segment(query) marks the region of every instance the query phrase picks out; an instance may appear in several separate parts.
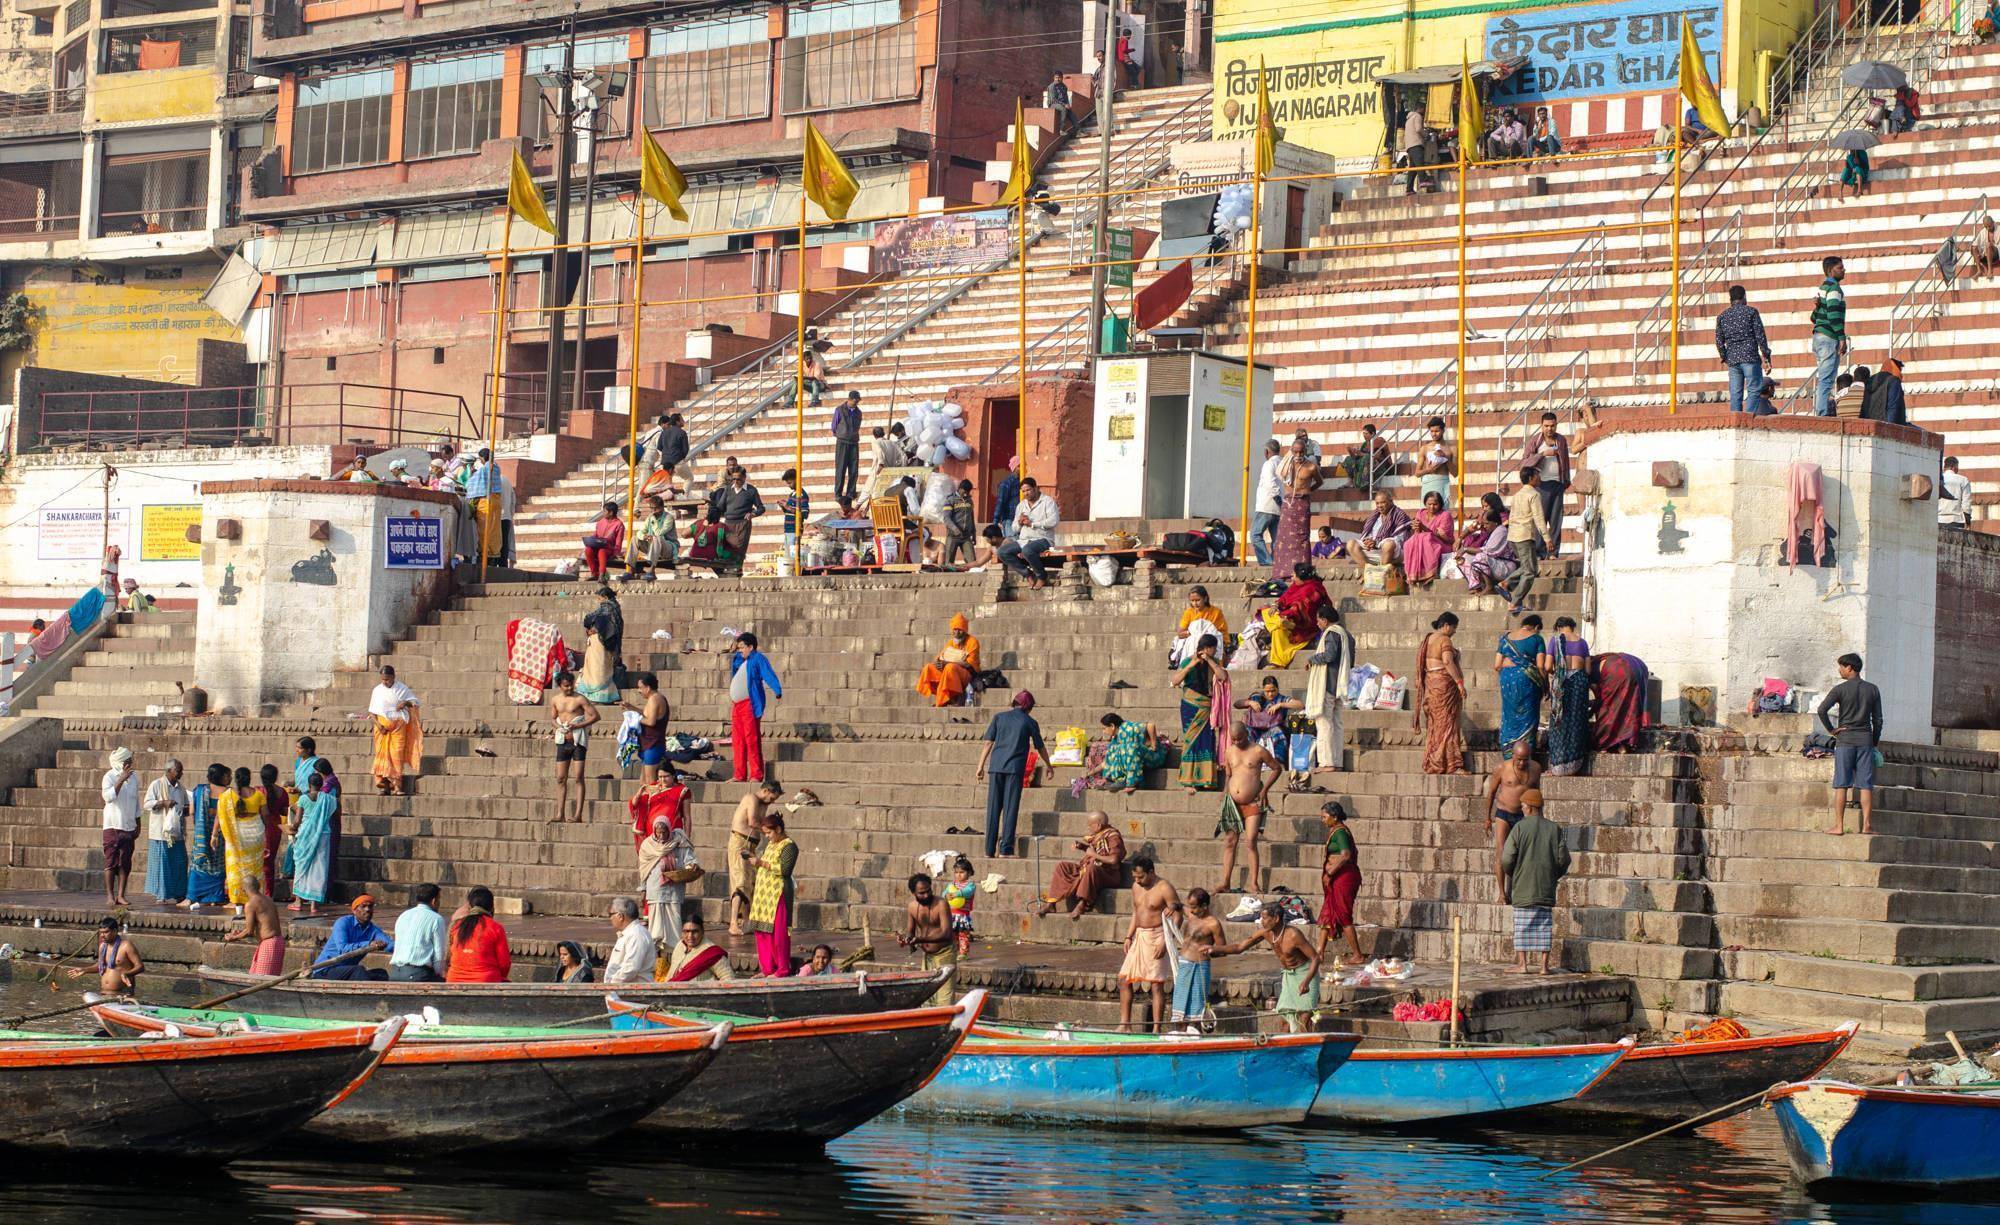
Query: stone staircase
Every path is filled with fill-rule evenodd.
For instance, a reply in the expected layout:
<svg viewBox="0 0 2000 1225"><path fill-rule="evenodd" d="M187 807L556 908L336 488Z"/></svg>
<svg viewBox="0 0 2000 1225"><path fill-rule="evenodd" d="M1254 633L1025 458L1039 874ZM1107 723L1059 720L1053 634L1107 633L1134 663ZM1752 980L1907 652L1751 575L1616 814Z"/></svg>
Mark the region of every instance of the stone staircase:
<svg viewBox="0 0 2000 1225"><path fill-rule="evenodd" d="M73 666L67 678L55 682L49 692L29 699L14 713L65 718L102 718L144 713L148 707L178 708L183 700L176 684L192 682L195 653L195 610L162 610L144 614L116 613L114 623Z"/></svg>

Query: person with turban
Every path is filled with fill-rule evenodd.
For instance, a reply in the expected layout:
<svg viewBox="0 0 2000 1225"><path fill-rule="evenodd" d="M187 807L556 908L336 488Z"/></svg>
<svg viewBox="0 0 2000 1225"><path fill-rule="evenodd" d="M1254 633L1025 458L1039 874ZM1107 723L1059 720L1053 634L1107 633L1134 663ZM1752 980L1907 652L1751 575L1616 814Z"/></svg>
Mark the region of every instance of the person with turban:
<svg viewBox="0 0 2000 1225"><path fill-rule="evenodd" d="M925 666L916 684L916 691L921 695L933 698L935 707L944 707L961 701L973 678L981 670L979 641L969 633L969 620L960 612L951 619L949 640L932 661Z"/></svg>

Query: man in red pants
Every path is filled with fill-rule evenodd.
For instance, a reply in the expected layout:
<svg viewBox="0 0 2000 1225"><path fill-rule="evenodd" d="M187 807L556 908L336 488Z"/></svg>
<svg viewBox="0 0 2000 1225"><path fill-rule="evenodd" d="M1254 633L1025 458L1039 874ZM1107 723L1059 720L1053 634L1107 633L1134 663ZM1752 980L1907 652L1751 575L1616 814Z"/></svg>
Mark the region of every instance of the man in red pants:
<svg viewBox="0 0 2000 1225"><path fill-rule="evenodd" d="M781 685L767 658L759 650L755 633L745 632L738 637L731 663L730 697L732 706L731 735L734 781L764 781L767 773L762 751L760 721L766 706L766 688L772 701L783 696Z"/></svg>

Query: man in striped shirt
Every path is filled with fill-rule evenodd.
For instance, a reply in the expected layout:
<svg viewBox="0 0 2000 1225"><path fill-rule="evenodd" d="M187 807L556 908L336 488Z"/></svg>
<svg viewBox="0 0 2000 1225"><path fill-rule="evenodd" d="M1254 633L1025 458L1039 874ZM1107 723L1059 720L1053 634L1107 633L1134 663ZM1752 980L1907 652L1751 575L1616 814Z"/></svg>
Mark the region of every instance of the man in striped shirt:
<svg viewBox="0 0 2000 1225"><path fill-rule="evenodd" d="M1811 315L1812 351L1816 364L1814 400L1814 413L1820 416L1833 416L1832 393L1840 356L1848 351L1849 345L1845 332L1846 305L1841 283L1844 278L1844 263L1839 256L1827 256L1823 261L1824 279L1819 289Z"/></svg>

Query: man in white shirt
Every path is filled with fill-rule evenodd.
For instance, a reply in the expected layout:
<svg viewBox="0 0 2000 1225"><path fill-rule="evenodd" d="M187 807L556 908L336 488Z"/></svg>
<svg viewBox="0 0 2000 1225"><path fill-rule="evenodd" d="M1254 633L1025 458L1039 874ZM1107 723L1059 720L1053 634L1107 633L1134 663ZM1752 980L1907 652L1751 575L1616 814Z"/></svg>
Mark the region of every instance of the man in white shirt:
<svg viewBox="0 0 2000 1225"><path fill-rule="evenodd" d="M133 751L120 746L109 754L109 766L101 781L104 878L107 905L114 908L129 906L125 894L138 832L139 786L133 766Z"/></svg>
<svg viewBox="0 0 2000 1225"><path fill-rule="evenodd" d="M1265 459L1256 482L1250 532L1250 539L1259 568L1270 567L1281 510L1282 488L1279 473L1282 458L1280 445L1274 438L1266 442L1264 450Z"/></svg>
<svg viewBox="0 0 2000 1225"><path fill-rule="evenodd" d="M658 952L646 925L640 922L640 908L635 900L628 897L617 897L610 904L609 916L616 938L605 968L604 981L608 984L645 981L652 982Z"/></svg>
<svg viewBox="0 0 2000 1225"><path fill-rule="evenodd" d="M1959 460L1955 457L1947 457L1944 461L1938 501L1938 524L1959 527L1970 526L1972 499L1971 481L1959 473Z"/></svg>
<svg viewBox="0 0 2000 1225"><path fill-rule="evenodd" d="M441 891L435 883L424 882L412 889L412 904L399 915L394 926L392 957L387 977L392 981L421 982L444 982L449 960L445 920L435 908Z"/></svg>
<svg viewBox="0 0 2000 1225"><path fill-rule="evenodd" d="M1034 477L1026 477L1021 482L1021 499L1016 516L1017 532L1015 538L1002 543L996 552L1003 565L1028 579L1031 588L1040 589L1048 586L1047 572L1041 560L1044 553L1054 545L1054 530L1060 522L1059 512L1054 498L1042 493Z"/></svg>
<svg viewBox="0 0 2000 1225"><path fill-rule="evenodd" d="M378 792L383 795L408 793L404 775L416 775L420 763L422 738L417 712L420 703L411 689L397 678L394 666L383 665L380 682L371 692L368 711L374 730L374 750L371 769Z"/></svg>
<svg viewBox="0 0 2000 1225"><path fill-rule="evenodd" d="M147 888L161 904L178 904L186 897L186 864L184 844L190 796L181 783L183 768L179 760L169 759L162 776L153 780L146 791L143 807L148 815L149 851L149 869Z"/></svg>

